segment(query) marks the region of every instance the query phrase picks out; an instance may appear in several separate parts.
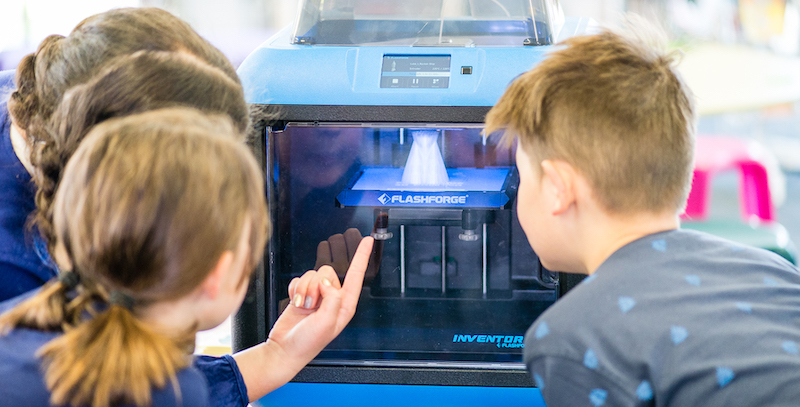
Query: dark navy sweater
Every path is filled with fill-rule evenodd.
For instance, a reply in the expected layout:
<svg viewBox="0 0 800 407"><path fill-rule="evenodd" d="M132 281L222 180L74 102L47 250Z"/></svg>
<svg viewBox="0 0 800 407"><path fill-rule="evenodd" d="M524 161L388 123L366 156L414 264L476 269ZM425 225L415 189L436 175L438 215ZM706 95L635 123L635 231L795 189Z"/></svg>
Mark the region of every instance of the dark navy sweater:
<svg viewBox="0 0 800 407"><path fill-rule="evenodd" d="M42 241L34 230L26 226L29 215L35 208L34 200L35 190L31 177L14 152L10 138L11 122L7 107L8 96L13 89L13 71L0 71L0 283L0 301L11 298L40 286L55 275L55 270L47 265L46 256L41 256L36 253L44 253Z"/></svg>

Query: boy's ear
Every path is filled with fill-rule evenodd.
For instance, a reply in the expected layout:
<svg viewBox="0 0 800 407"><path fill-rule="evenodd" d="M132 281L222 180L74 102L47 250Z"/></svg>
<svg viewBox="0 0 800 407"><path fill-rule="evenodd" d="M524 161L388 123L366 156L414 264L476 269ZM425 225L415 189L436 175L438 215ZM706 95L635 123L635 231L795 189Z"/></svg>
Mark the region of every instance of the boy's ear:
<svg viewBox="0 0 800 407"><path fill-rule="evenodd" d="M232 266L234 259L234 255L232 251L228 250L228 251L223 252L215 266L200 285L201 294L211 299L215 299L219 294L225 281L225 277Z"/></svg>
<svg viewBox="0 0 800 407"><path fill-rule="evenodd" d="M575 170L569 163L559 160L543 160L541 164L543 180L551 190L552 201L551 214L556 215L562 214L574 204L576 200L575 181Z"/></svg>

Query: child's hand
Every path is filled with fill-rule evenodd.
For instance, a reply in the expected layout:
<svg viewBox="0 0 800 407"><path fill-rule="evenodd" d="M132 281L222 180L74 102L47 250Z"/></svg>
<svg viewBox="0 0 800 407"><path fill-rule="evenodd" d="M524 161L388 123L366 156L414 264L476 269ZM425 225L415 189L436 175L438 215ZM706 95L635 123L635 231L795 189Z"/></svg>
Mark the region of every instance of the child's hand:
<svg viewBox="0 0 800 407"><path fill-rule="evenodd" d="M340 333L353 317L361 291L373 244L372 237L365 237L359 244L345 276L344 283L340 286L338 276L331 266L323 266L317 271L311 270L299 278L293 279L289 287L291 303L275 323L269 335L269 340L280 346L288 357L306 364Z"/></svg>
<svg viewBox="0 0 800 407"><path fill-rule="evenodd" d="M341 287L336 273L331 266L322 266L319 271L310 271L290 283L289 291L292 301L274 324L266 342L237 353L233 356L245 382L250 402L255 401L289 381L329 343L340 333L353 317L361 291L365 274L373 247L373 237L366 237L359 243Z"/></svg>

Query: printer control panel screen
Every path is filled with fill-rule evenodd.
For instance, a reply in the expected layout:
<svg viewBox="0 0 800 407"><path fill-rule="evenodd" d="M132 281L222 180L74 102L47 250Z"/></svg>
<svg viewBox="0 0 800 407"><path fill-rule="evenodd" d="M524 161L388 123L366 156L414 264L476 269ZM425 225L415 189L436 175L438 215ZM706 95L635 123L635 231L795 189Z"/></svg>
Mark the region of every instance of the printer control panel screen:
<svg viewBox="0 0 800 407"><path fill-rule="evenodd" d="M449 88L451 55L384 55L382 67L380 87L385 88Z"/></svg>

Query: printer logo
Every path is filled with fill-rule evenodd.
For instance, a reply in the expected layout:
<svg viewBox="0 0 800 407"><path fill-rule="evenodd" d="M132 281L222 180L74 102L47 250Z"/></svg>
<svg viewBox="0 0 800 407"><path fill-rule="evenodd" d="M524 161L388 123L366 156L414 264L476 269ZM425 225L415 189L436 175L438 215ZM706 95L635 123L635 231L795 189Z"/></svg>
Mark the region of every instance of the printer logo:
<svg viewBox="0 0 800 407"><path fill-rule="evenodd" d="M397 194L389 195L388 193L384 193L376 199L383 205L454 205L461 206L466 205L467 201L468 195L439 195L417 194L413 195L409 194Z"/></svg>
<svg viewBox="0 0 800 407"><path fill-rule="evenodd" d="M486 335L482 334L476 335L465 335L455 334L453 337L453 343L471 343L492 344L499 348L524 348L524 342L523 344L524 337L515 335Z"/></svg>
<svg viewBox="0 0 800 407"><path fill-rule="evenodd" d="M446 195L405 195L399 194L390 196L385 193L377 198L383 205L385 205L390 202L394 205L402 205L406 204L421 205L466 205L468 195L458 195L454 196Z"/></svg>

